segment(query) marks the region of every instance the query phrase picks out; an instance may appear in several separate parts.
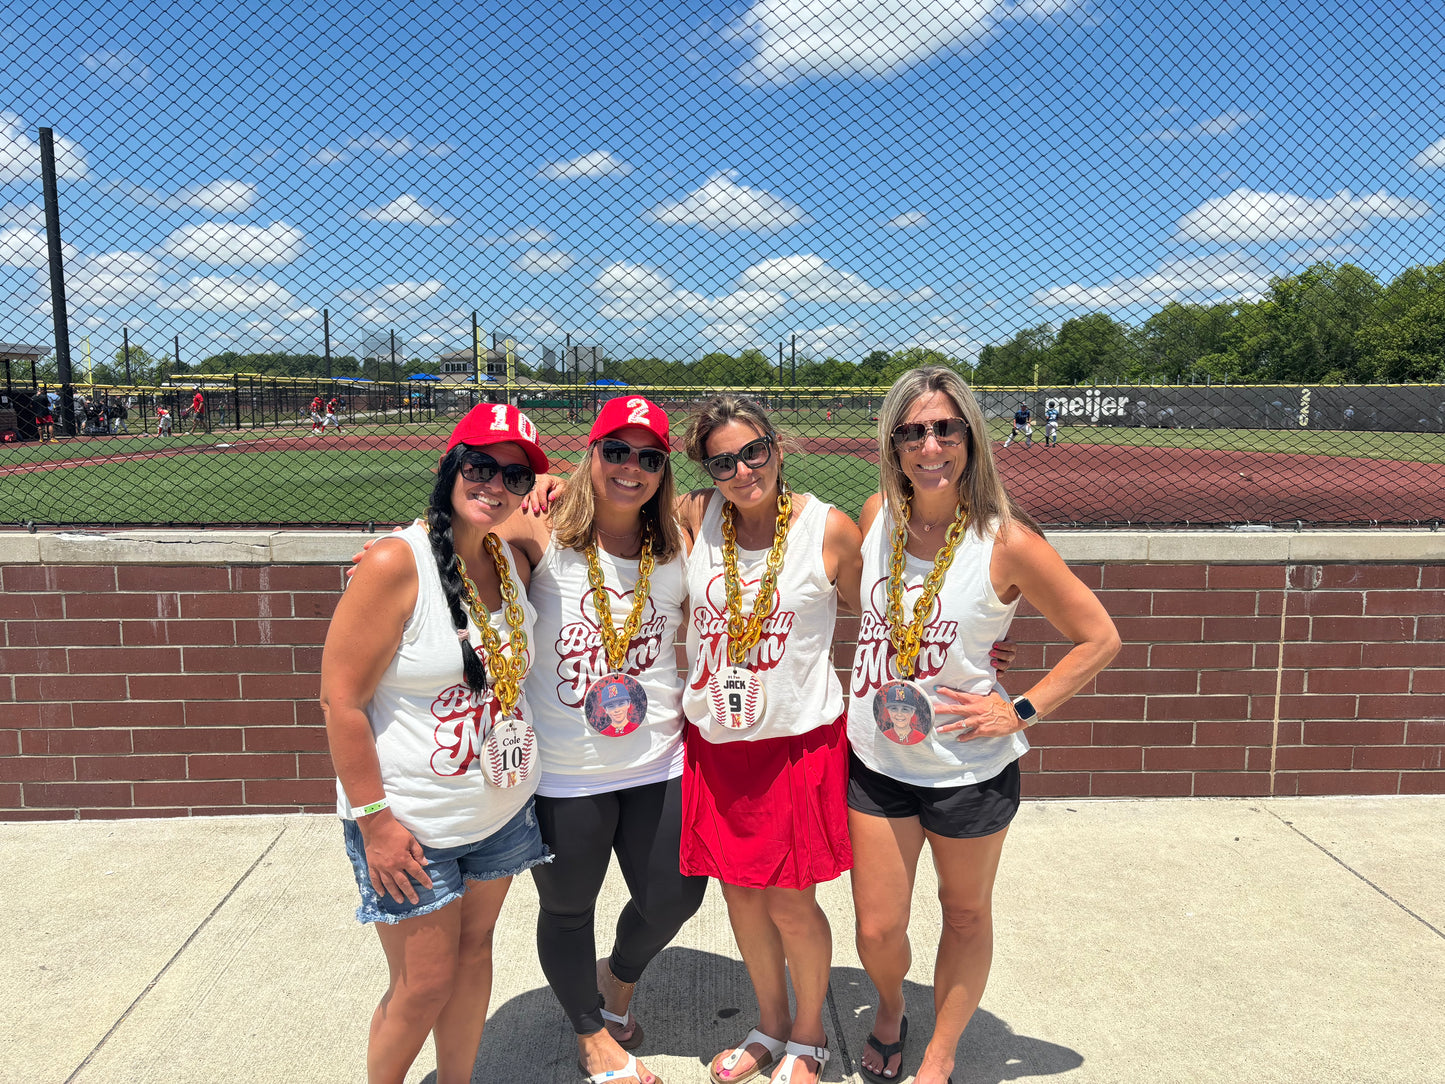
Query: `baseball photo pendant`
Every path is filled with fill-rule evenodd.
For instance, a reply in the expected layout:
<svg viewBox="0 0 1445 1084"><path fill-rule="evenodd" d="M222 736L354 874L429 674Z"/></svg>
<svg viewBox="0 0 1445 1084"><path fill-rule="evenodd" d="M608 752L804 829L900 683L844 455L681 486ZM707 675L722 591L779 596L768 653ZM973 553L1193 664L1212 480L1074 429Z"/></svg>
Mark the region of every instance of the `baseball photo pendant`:
<svg viewBox="0 0 1445 1084"><path fill-rule="evenodd" d="M646 717L648 700L646 692L635 678L620 672L611 672L592 682L588 689L583 702L583 712L589 727L599 735L607 737L619 737L628 735L637 729Z"/></svg>
<svg viewBox="0 0 1445 1084"><path fill-rule="evenodd" d="M913 745L922 742L933 728L933 709L927 692L917 682L895 679L884 684L876 692L872 701L873 716L882 736L899 745Z"/></svg>
<svg viewBox="0 0 1445 1084"><path fill-rule="evenodd" d="M512 717L498 720L483 743L481 762L484 775L492 785L502 788L517 786L529 778L537 762L537 740L533 728L521 718Z"/></svg>
<svg viewBox="0 0 1445 1084"><path fill-rule="evenodd" d="M730 666L721 670L710 678L707 685L708 702L712 717L717 724L732 730L746 730L756 726L761 719L765 706L765 694L760 675L744 667Z"/></svg>

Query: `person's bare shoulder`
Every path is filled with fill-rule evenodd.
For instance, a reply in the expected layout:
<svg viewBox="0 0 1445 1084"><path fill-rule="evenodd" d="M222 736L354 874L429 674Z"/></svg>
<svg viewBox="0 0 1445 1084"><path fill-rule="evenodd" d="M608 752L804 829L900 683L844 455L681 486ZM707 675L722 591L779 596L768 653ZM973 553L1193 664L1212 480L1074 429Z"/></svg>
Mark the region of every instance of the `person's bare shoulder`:
<svg viewBox="0 0 1445 1084"><path fill-rule="evenodd" d="M862 533L866 534L881 511L883 503L883 496L881 492L875 492L864 502L859 519L859 528Z"/></svg>
<svg viewBox="0 0 1445 1084"><path fill-rule="evenodd" d="M550 514L532 515L516 512L496 529L496 533L524 558L529 567L528 572L540 562L550 540L552 528Z"/></svg>

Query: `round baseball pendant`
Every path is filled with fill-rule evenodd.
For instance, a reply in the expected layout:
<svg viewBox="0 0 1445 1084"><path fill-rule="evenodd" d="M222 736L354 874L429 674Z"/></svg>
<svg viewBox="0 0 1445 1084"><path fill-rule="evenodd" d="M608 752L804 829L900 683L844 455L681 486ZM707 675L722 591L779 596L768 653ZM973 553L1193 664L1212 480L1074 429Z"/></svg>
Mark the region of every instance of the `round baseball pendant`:
<svg viewBox="0 0 1445 1084"><path fill-rule="evenodd" d="M611 672L594 681L589 687L584 699L583 710L588 725L599 735L610 737L626 736L636 730L645 718L648 704L646 692L635 678L619 672Z"/></svg>
<svg viewBox="0 0 1445 1084"><path fill-rule="evenodd" d="M884 738L901 745L913 745L923 741L933 728L933 710L927 693L918 683L904 680L892 680L881 686L875 694L872 703L873 717Z"/></svg>
<svg viewBox="0 0 1445 1084"><path fill-rule="evenodd" d="M721 670L710 678L707 685L708 702L713 720L719 725L733 730L747 730L757 725L764 711L766 699L760 675L744 667L730 666Z"/></svg>
<svg viewBox="0 0 1445 1084"><path fill-rule="evenodd" d="M502 788L517 786L529 778L536 764L537 756L537 742L535 733L531 726L520 718L513 717L499 720L484 741L481 759L482 771L492 785Z"/></svg>

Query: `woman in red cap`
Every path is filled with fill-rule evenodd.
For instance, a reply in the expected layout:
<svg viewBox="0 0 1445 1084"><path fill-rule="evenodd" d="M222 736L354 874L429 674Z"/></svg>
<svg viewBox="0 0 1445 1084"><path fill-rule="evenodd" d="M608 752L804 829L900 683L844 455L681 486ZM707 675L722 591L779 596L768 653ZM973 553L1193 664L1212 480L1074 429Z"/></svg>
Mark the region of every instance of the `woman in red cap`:
<svg viewBox="0 0 1445 1084"><path fill-rule="evenodd" d="M321 701L338 782L338 811L361 898L358 920L375 924L389 966L390 983L372 1018L367 1058L370 1082L401 1082L429 1032L435 1039L438 1084L461 1084L471 1079L490 997L492 932L513 875L548 861L532 800L539 779L532 711L521 686L533 659L536 615L524 595L531 565L495 533L549 465L531 421L512 406L483 404L461 419L441 459L426 518L365 553L331 620L321 663Z"/></svg>

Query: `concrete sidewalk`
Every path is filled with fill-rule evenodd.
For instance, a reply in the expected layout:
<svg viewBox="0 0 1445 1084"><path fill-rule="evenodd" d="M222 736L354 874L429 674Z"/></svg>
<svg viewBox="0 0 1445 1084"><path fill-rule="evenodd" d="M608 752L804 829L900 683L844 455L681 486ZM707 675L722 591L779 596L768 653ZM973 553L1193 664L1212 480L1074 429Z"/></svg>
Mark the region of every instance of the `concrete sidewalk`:
<svg viewBox="0 0 1445 1084"><path fill-rule="evenodd" d="M1053 1080L1062 1084L1160 1082L1438 1082L1445 1073L1445 798L1033 802L1026 804L1010 834L996 895L997 946L991 986L962 1043L954 1080L966 1084ZM10 988L0 1007L0 1082L321 1082L363 1080L367 1020L384 985L384 963L374 935L353 922L356 893L332 818L257 816L221 819L0 824L0 958ZM706 1060L744 1035L756 1010L715 885L701 911L647 973L633 1005L649 1036L640 1054L670 1084L707 1081ZM535 894L526 876L516 881L498 928L496 985L474 1081L576 1082L575 1048L564 1018L541 975L533 943ZM826 1081L856 1080L874 995L854 952L848 883L845 877L819 891L835 932ZM908 992L913 1035L904 1070L915 1068L932 1023L929 982L939 923L931 869L923 863L912 925L915 959ZM603 942L624 896L615 869L598 910ZM432 1080L429 1048L408 1080Z"/></svg>

